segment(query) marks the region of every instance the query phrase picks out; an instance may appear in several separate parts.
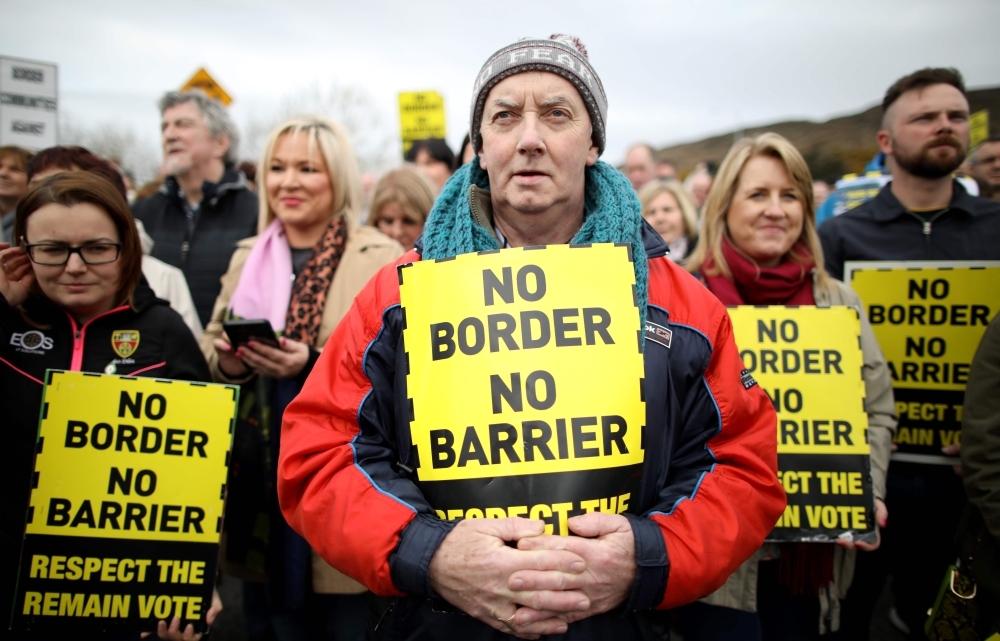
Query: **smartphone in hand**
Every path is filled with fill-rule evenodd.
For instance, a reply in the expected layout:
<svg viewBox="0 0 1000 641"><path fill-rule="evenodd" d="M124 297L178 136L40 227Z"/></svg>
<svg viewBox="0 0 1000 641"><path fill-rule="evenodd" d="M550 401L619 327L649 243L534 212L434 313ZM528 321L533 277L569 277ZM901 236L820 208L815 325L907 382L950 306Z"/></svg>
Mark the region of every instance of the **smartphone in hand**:
<svg viewBox="0 0 1000 641"><path fill-rule="evenodd" d="M251 340L277 348L279 347L278 339L269 321L265 319L254 319L244 320L237 320L223 321L223 328L231 344L235 347L245 345Z"/></svg>

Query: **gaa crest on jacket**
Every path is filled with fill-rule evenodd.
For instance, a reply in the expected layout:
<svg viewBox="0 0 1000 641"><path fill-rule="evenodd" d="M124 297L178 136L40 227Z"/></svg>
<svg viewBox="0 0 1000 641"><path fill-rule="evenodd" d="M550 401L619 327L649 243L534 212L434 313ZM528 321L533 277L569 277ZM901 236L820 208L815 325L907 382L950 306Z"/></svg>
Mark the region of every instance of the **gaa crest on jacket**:
<svg viewBox="0 0 1000 641"><path fill-rule="evenodd" d="M117 330L112 332L111 339L112 346L116 354L124 359L130 357L136 350L139 344L140 338L140 332L136 330Z"/></svg>

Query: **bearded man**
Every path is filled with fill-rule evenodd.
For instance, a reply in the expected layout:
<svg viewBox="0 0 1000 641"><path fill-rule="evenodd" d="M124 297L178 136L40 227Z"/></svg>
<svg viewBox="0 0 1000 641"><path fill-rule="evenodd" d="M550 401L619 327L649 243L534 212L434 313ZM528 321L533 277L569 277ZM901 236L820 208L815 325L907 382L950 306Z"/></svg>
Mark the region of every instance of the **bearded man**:
<svg viewBox="0 0 1000 641"><path fill-rule="evenodd" d="M969 195L952 174L967 156L969 145L969 106L962 76L957 70L948 68L926 68L901 78L888 89L883 100L883 122L877 138L880 149L885 154L892 179L875 198L842 215L830 219L819 228L828 274L842 280L845 261L902 260L1000 260L1000 204Z"/></svg>
<svg viewBox="0 0 1000 641"><path fill-rule="evenodd" d="M470 134L476 157L453 175L438 198L415 249L374 276L332 336L304 388L283 415L278 497L287 522L329 563L378 594L396 599L375 617L377 639L489 639L564 634L566 639L662 639L652 612L688 603L716 589L760 544L784 508L785 498L776 475L776 419L771 403L741 363L726 310L703 286L666 258L666 245L644 220L628 178L599 159L606 143L607 97L583 46L575 37L557 36L526 40L502 48L486 61L473 86ZM606 274L583 276L586 253L599 246L633 251L618 277L607 276L614 292L622 285L631 311L606 325L625 329L622 341L600 340L599 350L625 344L628 351L601 369L583 366L565 377L599 389L582 401L607 399L613 388L632 383L626 361L636 364L646 400L635 422L616 433L635 437L633 452L645 451L635 490L614 501L580 501L566 494L576 482L595 483L609 470L591 465L616 449L577 448L598 432L586 432L596 419L572 419L573 446L552 436L566 430L565 420L517 422L526 432L492 418L486 450L479 443L475 421L434 424L439 437L422 441L420 417L440 410L424 401L444 385L453 396L446 402L470 416L471 398L458 389L467 380L481 380L487 390L510 358L528 358L537 375L551 358L519 347L511 333L501 340L493 324L489 351L468 345L467 319L445 339L431 326L432 338L451 346L434 354L437 363L450 363L452 378L417 377L428 368L418 304L458 299L451 305L468 312L487 287L489 305L513 302L496 299L478 260L548 253L567 267L559 292L594 295ZM480 279L479 293L463 298L444 284L420 297L411 293L417 276L451 265L462 284ZM524 465L554 464L559 450L559 470L530 476ZM563 350L583 350L598 343L592 335L585 346L578 337L562 340ZM577 331L578 324L557 319L552 336ZM461 494L478 503L466 510L446 503ZM547 403L556 402L554 377L544 385ZM535 294L542 295L541 270L534 272ZM575 392L560 379L560 399ZM498 395L492 413L507 411ZM578 314L576 309L559 309L560 318ZM512 388L499 391L509 403Z"/></svg>
<svg viewBox="0 0 1000 641"><path fill-rule="evenodd" d="M845 261L947 261L1000 259L1000 203L969 195L953 174L966 157L969 145L969 106L961 73L951 68L925 68L900 79L887 90L883 102L883 123L877 139L893 178L875 198L822 224L819 230L828 274L842 280ZM957 557L952 541L966 501L961 479L949 465L932 465L893 459L888 472L886 502L891 518L882 533L882 548L870 555L859 555L851 590L842 602L841 631L845 638L867 639L869 621L887 572L893 576L892 585L898 617L914 636L920 634L947 566ZM960 450L960 443L942 448L945 455L956 456Z"/></svg>

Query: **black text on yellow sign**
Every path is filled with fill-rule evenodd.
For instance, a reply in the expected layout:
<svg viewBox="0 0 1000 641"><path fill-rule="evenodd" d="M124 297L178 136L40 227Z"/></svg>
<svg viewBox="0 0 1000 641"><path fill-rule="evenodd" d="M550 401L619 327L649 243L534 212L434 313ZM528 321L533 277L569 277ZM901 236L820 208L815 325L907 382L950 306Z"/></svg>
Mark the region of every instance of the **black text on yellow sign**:
<svg viewBox="0 0 1000 641"><path fill-rule="evenodd" d="M443 96L435 91L418 91L416 92L402 92L398 94L401 136L404 154L410 149L414 141L431 138L445 139L446 135L446 122Z"/></svg>
<svg viewBox="0 0 1000 641"><path fill-rule="evenodd" d="M216 565L228 462L238 390L227 386L64 372L49 372L44 397L31 499L22 554L13 625L26 630L146 630L170 600L172 613L196 623L207 609Z"/></svg>
<svg viewBox="0 0 1000 641"><path fill-rule="evenodd" d="M868 512L872 506L864 383L861 375L863 359L859 343L860 322L857 310L846 307L741 307L729 308L736 340L747 373L767 392L778 415L777 429L780 475L790 503L770 538L777 540L812 540L837 537L846 532L857 534L872 530Z"/></svg>
<svg viewBox="0 0 1000 641"><path fill-rule="evenodd" d="M942 456L941 448L959 442L963 397L972 359L987 325L1000 309L1000 263L957 264L905 263L846 263L847 277L864 302L868 317L890 369L899 420L895 441L898 449L892 458L914 462L947 463L955 461Z"/></svg>
<svg viewBox="0 0 1000 641"><path fill-rule="evenodd" d="M418 460L416 475L429 499L447 517L489 507L549 505L620 495L627 491L625 481L643 461L642 436L645 413L642 391L643 366L630 246L624 245L565 246L561 245L463 255L450 260L422 262L400 268L400 295L405 317L404 341L408 360L407 392L412 404L410 434ZM591 487L579 472L617 470L592 477L599 485Z"/></svg>

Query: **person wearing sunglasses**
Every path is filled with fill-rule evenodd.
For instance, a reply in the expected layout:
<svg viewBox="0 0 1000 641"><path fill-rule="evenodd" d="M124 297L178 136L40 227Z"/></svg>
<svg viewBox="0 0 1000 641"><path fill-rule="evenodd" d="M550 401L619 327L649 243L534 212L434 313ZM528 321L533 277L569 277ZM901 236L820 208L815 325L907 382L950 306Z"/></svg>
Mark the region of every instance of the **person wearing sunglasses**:
<svg viewBox="0 0 1000 641"><path fill-rule="evenodd" d="M140 238L125 198L106 180L88 172L71 171L49 177L30 190L17 205L14 229L17 246L0 243L0 399L4 444L0 451L0 483L6 490L0 494L0 611L11 612L20 547L28 504L36 438L46 369L54 369L196 381L211 381L209 369L194 337L179 314L142 282ZM160 622L162 638L182 638L176 622ZM209 623L217 614L221 604L208 612Z"/></svg>

